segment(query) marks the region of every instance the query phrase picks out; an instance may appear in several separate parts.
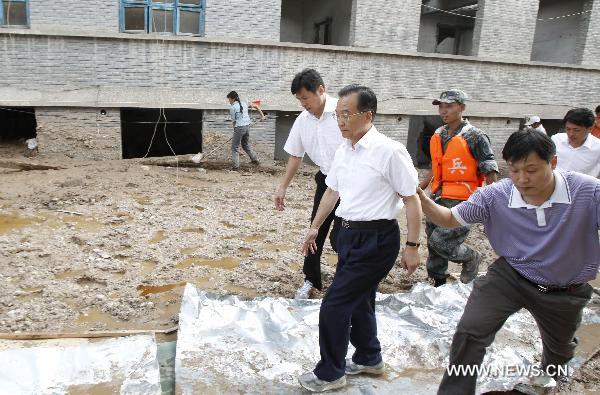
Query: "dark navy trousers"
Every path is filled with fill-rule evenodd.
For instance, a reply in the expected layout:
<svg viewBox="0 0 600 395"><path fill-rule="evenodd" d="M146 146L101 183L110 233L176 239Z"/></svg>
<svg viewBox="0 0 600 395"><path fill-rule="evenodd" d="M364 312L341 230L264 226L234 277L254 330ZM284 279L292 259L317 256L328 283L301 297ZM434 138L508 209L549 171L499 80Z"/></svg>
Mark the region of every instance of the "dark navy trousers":
<svg viewBox="0 0 600 395"><path fill-rule="evenodd" d="M357 349L352 358L354 362L363 365L374 365L382 361L380 344L377 338L377 328L375 314L375 297L378 286L392 268L398 256L400 247L400 234L398 224L394 222L384 228L376 229L350 229L341 227L337 236L338 262L334 278L322 301L319 318L319 339L321 360L313 371L319 379L330 381L335 380L345 375L345 362L349 341Z"/></svg>
<svg viewBox="0 0 600 395"><path fill-rule="evenodd" d="M337 247L335 243L340 226L341 220L334 214L339 204L339 198L334 208L319 228L316 240L317 249L316 253L307 255L304 260L303 271L305 275L305 279L311 282L316 289L322 290L321 261L321 257L327 236L332 223L333 225L330 235L330 240L333 250L337 253ZM327 188L325 181L326 175L319 171L315 176L316 187L313 204L313 208L311 216L311 224L315 217L322 198Z"/></svg>

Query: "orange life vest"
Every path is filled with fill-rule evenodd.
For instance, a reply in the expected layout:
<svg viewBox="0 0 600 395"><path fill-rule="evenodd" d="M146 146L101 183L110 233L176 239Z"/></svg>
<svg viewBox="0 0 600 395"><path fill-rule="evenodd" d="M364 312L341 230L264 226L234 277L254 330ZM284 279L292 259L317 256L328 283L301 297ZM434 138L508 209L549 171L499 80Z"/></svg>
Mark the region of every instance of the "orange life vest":
<svg viewBox="0 0 600 395"><path fill-rule="evenodd" d="M483 185L485 178L484 174L478 174L478 162L473 156L466 141L462 135L463 131L451 138L447 145L445 152L443 151L441 135L441 127L433 135L430 142L430 150L431 154L433 179L431 189L433 193L437 192L441 187L441 197L450 199L461 200L467 200L474 191L479 187ZM468 124L465 128L469 128Z"/></svg>

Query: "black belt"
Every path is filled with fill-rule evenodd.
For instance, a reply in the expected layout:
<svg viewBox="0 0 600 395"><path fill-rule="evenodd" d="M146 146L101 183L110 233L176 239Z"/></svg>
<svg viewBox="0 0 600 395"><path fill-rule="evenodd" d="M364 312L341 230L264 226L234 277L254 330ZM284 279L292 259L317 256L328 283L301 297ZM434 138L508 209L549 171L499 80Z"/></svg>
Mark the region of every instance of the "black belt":
<svg viewBox="0 0 600 395"><path fill-rule="evenodd" d="M349 221L341 218L341 227L348 229L378 229L388 227L392 225L397 224L397 220L393 219L392 220L388 219L384 219L368 221Z"/></svg>
<svg viewBox="0 0 600 395"><path fill-rule="evenodd" d="M537 288L540 292L544 293L559 292L568 292L573 291L580 287L581 286L585 284L583 283L573 284L566 286L563 287L553 286L538 284L522 276L525 280Z"/></svg>

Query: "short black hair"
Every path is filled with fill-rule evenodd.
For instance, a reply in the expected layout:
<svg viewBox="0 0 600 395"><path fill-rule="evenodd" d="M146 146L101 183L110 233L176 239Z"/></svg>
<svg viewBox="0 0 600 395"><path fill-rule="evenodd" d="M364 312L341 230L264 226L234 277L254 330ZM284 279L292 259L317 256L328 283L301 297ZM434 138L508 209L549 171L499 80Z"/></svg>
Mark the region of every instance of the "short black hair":
<svg viewBox="0 0 600 395"><path fill-rule="evenodd" d="M583 126L584 127L589 128L593 126L595 122L595 115L590 109L586 108L576 108L568 111L565 116L563 120L563 124L566 124L566 122L569 122L579 126Z"/></svg>
<svg viewBox="0 0 600 395"><path fill-rule="evenodd" d="M549 163L552 158L556 155L556 147L553 141L547 134L528 127L522 130L513 133L508 139L502 151L502 157L507 162L512 162L521 160L526 158L530 153L535 152L542 159Z"/></svg>
<svg viewBox="0 0 600 395"><path fill-rule="evenodd" d="M291 90L292 94L296 94L298 92L303 88L315 94L320 84L325 87L323 79L320 75L316 70L307 68L300 72L296 74L292 82L291 86Z"/></svg>
<svg viewBox="0 0 600 395"><path fill-rule="evenodd" d="M377 110L377 98L373 90L365 86L357 84L350 84L341 89L338 93L339 98L343 97L348 96L352 94L357 93L358 97L357 109L361 112L371 112L373 118L374 118Z"/></svg>
<svg viewBox="0 0 600 395"><path fill-rule="evenodd" d="M600 115L600 105L598 105L595 110L596 115Z"/></svg>

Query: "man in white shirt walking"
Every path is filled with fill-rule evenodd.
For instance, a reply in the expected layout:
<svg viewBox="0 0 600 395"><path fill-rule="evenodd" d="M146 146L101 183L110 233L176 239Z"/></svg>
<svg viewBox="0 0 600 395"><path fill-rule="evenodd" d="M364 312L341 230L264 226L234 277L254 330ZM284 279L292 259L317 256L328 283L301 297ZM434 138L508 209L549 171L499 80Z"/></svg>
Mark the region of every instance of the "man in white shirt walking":
<svg viewBox="0 0 600 395"><path fill-rule="evenodd" d="M566 133L559 133L552 136L552 140L556 146L558 161L557 167L560 169L574 171L595 177L600 179L600 140L590 133L595 121L594 113L590 109L582 108L576 108L567 112L563 120Z"/></svg>
<svg viewBox="0 0 600 395"><path fill-rule="evenodd" d="M340 202L335 214L343 220L337 239L338 261L335 276L322 302L319 317L319 341L321 358L314 370L299 377L300 384L308 390L318 392L343 387L346 383L346 375L366 374L384 374L384 364L378 339L375 312L375 297L378 286L394 265L400 249L400 230L396 219L405 202L408 232L406 246L401 257L401 265L411 274L419 264L418 248L422 214L419 198L416 193L418 182L417 172L404 145L381 134L372 124L377 108L377 100L373 91L365 86L349 85L340 91L336 111L337 121L345 141L337 150L326 180L327 188L302 246L303 252L308 254L318 249L316 241L321 224L330 214L339 198ZM350 341L356 350L351 359L345 359Z"/></svg>
<svg viewBox="0 0 600 395"><path fill-rule="evenodd" d="M286 168L286 173L280 184L274 197L275 206L277 210L284 211L286 192L302 161L304 155L308 154L311 159L320 169L315 176L316 187L311 218L313 220L322 197L326 189L325 178L329 171L336 150L343 140L338 124L333 116L338 100L326 94L324 82L318 72L312 69L305 69L294 77L291 87L292 92L305 110L296 119L283 149L290 155ZM321 269L321 264L320 260L324 244L333 221L334 225L330 237L334 251L336 249L335 242L335 236L339 227L339 221L335 220L332 212L321 224L316 242L317 248L315 252L307 255L304 261L303 270L305 277L305 283L297 290L296 299L307 299L312 288L322 290Z"/></svg>

